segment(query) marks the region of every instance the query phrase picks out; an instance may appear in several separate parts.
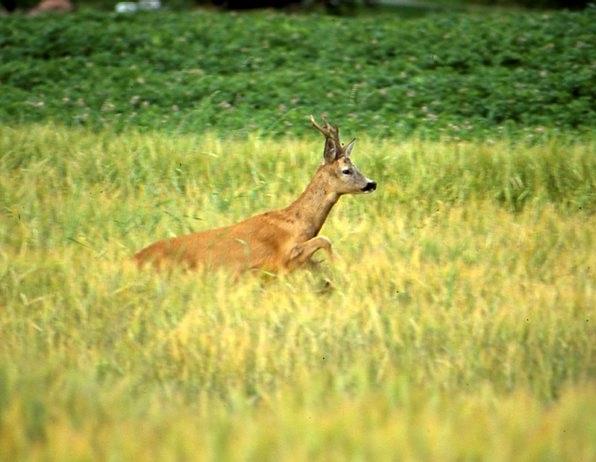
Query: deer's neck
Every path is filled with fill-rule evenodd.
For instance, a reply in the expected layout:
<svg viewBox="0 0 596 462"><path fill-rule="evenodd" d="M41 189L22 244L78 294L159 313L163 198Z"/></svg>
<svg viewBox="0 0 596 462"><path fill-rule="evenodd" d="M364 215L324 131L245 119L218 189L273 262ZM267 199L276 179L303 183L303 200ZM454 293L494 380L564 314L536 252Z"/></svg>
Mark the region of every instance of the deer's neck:
<svg viewBox="0 0 596 462"><path fill-rule="evenodd" d="M285 210L294 222L296 226L297 231L307 239L314 237L318 234L332 208L339 199L340 195L334 191L330 191L321 175L315 174L315 176L302 194L288 207Z"/></svg>

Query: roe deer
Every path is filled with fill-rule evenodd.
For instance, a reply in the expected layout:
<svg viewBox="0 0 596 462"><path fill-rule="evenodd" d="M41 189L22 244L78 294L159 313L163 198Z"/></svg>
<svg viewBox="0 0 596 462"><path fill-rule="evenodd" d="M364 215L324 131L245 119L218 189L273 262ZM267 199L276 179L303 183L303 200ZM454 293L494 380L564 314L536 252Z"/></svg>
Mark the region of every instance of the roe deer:
<svg viewBox="0 0 596 462"><path fill-rule="evenodd" d="M317 236L333 206L343 194L373 192L378 184L360 173L350 159L355 139L345 146L340 143L338 127L328 124L326 118L322 127L310 116L311 124L325 136L323 162L302 194L290 205L283 209L265 212L233 225L158 241L138 252L134 257L139 267L148 262L159 268L163 266L181 264L191 268L200 266L213 267L226 266L238 272L251 269L258 269L275 272L289 272L305 264L317 250L322 249L333 259L330 240L322 236Z"/></svg>

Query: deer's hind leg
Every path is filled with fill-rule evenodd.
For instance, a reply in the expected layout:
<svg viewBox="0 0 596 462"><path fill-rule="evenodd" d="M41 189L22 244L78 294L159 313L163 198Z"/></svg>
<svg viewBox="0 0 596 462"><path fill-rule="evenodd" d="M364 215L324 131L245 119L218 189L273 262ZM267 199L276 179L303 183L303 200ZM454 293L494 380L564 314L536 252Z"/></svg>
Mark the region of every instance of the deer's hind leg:
<svg viewBox="0 0 596 462"><path fill-rule="evenodd" d="M308 261L317 250L322 249L332 261L334 258L331 243L328 238L322 236L318 236L295 246L290 253L290 261L289 263L292 268L302 265Z"/></svg>

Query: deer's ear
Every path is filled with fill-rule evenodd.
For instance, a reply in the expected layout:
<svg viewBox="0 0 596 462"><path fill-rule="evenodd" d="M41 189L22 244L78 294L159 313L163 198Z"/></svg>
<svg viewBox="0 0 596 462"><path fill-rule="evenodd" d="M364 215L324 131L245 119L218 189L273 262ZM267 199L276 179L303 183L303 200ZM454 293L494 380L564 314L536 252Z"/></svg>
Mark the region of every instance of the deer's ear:
<svg viewBox="0 0 596 462"><path fill-rule="evenodd" d="M338 150L336 146L334 141L330 139L327 139L325 143L324 153L324 157L325 163L331 163L335 161L337 157L338 154Z"/></svg>
<svg viewBox="0 0 596 462"><path fill-rule="evenodd" d="M350 156L352 151L356 140L354 139L343 149L344 155L347 158L351 157Z"/></svg>

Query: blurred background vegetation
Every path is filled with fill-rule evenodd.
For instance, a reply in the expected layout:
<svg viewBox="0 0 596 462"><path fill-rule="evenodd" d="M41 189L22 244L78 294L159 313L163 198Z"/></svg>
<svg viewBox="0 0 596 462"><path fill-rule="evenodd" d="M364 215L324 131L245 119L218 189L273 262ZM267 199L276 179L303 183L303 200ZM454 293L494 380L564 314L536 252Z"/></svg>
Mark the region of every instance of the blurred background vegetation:
<svg viewBox="0 0 596 462"><path fill-rule="evenodd" d="M309 128L305 117L326 112L347 130L384 136L406 135L415 132L434 137L449 136L466 137L550 130L584 132L596 126L594 65L596 26L596 8L577 11L500 10L496 13L437 11L413 17L383 12L344 17L316 13L292 14L269 10L223 13L205 8L184 14L168 11L117 14L87 10L63 16L50 15L23 20L21 15L6 16L0 23L0 120L7 124L53 120L72 126L148 129L195 133L216 130L227 135L258 131L271 135L301 134Z"/></svg>
<svg viewBox="0 0 596 462"><path fill-rule="evenodd" d="M427 0L304 0L257 0L253 1L231 0L194 0L202 4L213 4L229 8L280 7L286 7L292 5L297 5L302 7L323 6L333 11L342 11L342 8L387 6L400 7L417 7L421 8L440 7L460 7L468 5L507 6L521 6L531 8L585 8L588 4L589 0Z"/></svg>
<svg viewBox="0 0 596 462"><path fill-rule="evenodd" d="M590 4L590 0L253 0L249 1L241 0L164 0L163 5L171 9L190 9L198 7L214 7L233 10L246 10L260 8L268 8L285 9L290 11L303 10L324 10L331 14L344 15L350 15L373 9L393 10L394 13L422 13L435 10L445 10L464 9L482 6L487 7L519 7L535 9L584 9ZM73 3L78 7L111 10L115 7L116 0L74 0ZM27 9L37 4L38 0L2 0L1 3L6 10Z"/></svg>

